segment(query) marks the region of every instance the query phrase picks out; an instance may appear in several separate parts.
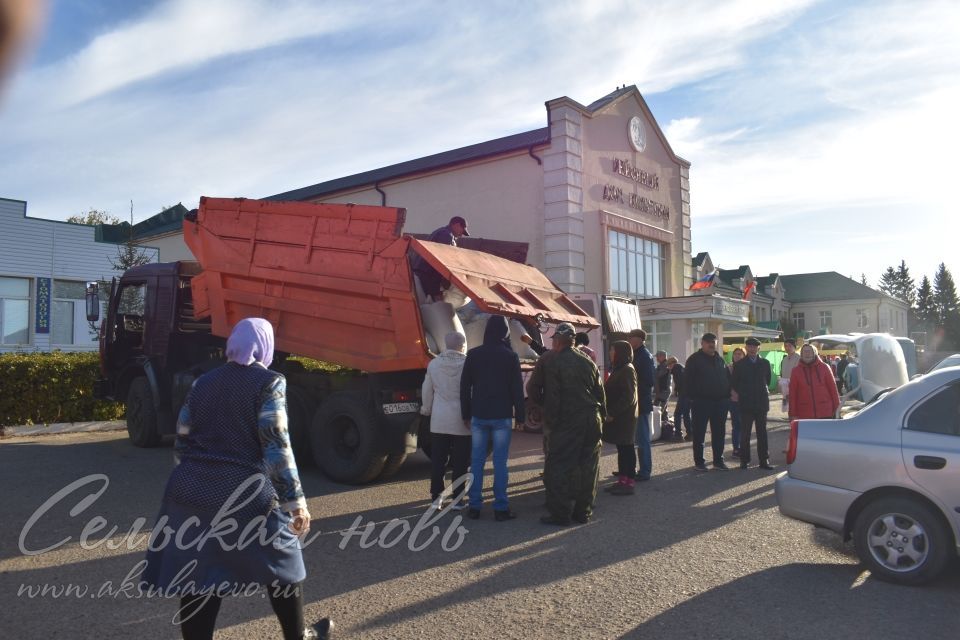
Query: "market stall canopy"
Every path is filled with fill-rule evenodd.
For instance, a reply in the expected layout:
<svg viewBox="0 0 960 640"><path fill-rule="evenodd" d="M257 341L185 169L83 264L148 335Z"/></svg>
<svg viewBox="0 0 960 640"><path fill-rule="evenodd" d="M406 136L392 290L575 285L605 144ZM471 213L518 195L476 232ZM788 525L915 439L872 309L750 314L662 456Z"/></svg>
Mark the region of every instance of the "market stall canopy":
<svg viewBox="0 0 960 640"><path fill-rule="evenodd" d="M776 339L780 337L780 332L775 330L754 325L736 322L725 322L723 325L723 338L741 338L754 337L760 339Z"/></svg>

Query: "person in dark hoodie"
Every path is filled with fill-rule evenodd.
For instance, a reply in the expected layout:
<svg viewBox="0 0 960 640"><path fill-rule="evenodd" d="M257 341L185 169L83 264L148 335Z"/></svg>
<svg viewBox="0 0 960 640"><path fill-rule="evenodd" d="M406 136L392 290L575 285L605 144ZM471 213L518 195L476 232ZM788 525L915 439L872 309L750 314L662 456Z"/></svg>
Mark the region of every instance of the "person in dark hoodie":
<svg viewBox="0 0 960 640"><path fill-rule="evenodd" d="M723 459L723 453L725 434L725 413L730 395L729 377L725 362L717 350L717 335L708 332L702 335L701 348L687 359L684 373L683 386L684 391L690 399L692 412L693 452L695 467L698 471L708 471L704 457L704 443L707 423L710 422L713 465L716 469L724 470L728 469Z"/></svg>
<svg viewBox="0 0 960 640"><path fill-rule="evenodd" d="M603 441L616 445L618 454L618 482L606 489L614 495L629 495L634 493L636 466L636 453L634 447L635 430L638 414L637 387L637 375L632 365L633 352L629 343L625 341L616 341L611 345L610 356L612 364L612 373L604 385L607 405L607 416L604 423L602 437Z"/></svg>
<svg viewBox="0 0 960 640"><path fill-rule="evenodd" d="M628 340L633 350L633 365L637 373L638 385L638 408L639 414L636 424L636 431L635 435L639 468L636 478L637 481L646 481L650 479L652 472L652 458L650 438L650 421L653 408L653 391L655 379L655 371L653 358L645 345L646 333L642 328L630 331Z"/></svg>
<svg viewBox="0 0 960 640"><path fill-rule="evenodd" d="M493 440L494 490L493 508L496 521L515 519L515 514L510 510L507 495L508 476L507 461L514 421L522 424L525 420L524 392L518 355L510 347L508 322L503 316L491 315L487 321L483 344L468 351L460 380L460 398L462 418L471 421L472 446L471 465L473 481L470 487L468 518L477 519L481 512L484 469L489 441Z"/></svg>

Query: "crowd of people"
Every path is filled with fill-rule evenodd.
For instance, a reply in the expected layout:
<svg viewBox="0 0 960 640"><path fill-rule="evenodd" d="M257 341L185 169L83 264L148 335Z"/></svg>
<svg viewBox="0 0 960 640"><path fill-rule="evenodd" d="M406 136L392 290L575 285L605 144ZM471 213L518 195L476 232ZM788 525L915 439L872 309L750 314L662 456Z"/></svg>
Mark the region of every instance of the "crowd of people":
<svg viewBox="0 0 960 640"><path fill-rule="evenodd" d="M646 346L646 333L639 329L610 344L605 377L599 370L587 336L565 322L557 326L523 389L518 356L510 349L507 323L501 318L491 318L483 345L465 353L463 336L455 332L447 336L445 351L429 365L423 388L422 414L431 416L433 463L431 494L433 508L442 509L446 498L473 520L481 517L483 508L484 464L492 441L493 461L493 516L499 522L517 517L509 507L507 457L513 426L525 422L525 398L542 410L546 514L540 519L546 524L563 526L590 520L599 484L599 461L602 442L613 444L617 451L616 481L605 488L614 496L633 495L637 484L652 478L651 419L659 420L663 439L689 442L695 471L729 470L724 456L729 418L731 455L746 470L755 459L757 469L772 470L767 432L773 370L769 361L759 355L760 341L752 337L733 351L730 364L723 359L715 333L703 333L699 349L683 362L661 350L652 355ZM791 418L834 417L841 402L833 370L808 343L797 352L794 340L787 340L780 374L785 405ZM444 478L450 467L457 492L444 496ZM705 457L705 441L710 428L710 460ZM755 458L750 444L756 434Z"/></svg>

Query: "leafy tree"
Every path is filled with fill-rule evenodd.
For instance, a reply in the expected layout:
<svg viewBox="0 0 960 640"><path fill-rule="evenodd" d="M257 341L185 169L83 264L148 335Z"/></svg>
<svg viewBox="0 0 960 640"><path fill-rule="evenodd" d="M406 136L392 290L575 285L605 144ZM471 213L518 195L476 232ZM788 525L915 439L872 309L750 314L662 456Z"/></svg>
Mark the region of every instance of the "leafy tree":
<svg viewBox="0 0 960 640"><path fill-rule="evenodd" d="M109 224L119 224L121 220L105 211L91 208L85 213L70 216L65 220L71 223L88 225Z"/></svg>
<svg viewBox="0 0 960 640"><path fill-rule="evenodd" d="M933 297L933 290L929 278L924 274L916 293L914 307L916 311L917 318L924 323L930 323L937 324L939 319L936 314Z"/></svg>

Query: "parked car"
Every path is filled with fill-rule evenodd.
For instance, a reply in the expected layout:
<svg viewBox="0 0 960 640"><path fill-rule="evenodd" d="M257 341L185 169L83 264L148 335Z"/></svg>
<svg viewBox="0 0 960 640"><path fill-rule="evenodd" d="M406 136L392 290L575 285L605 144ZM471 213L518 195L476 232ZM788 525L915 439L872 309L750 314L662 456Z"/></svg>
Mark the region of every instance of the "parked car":
<svg viewBox="0 0 960 640"><path fill-rule="evenodd" d="M948 356L943 359L929 370L928 373L942 369L948 367L956 366L960 366L960 354L953 354Z"/></svg>
<svg viewBox="0 0 960 640"><path fill-rule="evenodd" d="M937 577L960 552L960 368L947 368L918 378L887 393L846 419L791 421L786 470L774 482L781 514L841 533L845 540L853 539L860 559L877 578L904 584L920 584Z"/></svg>

